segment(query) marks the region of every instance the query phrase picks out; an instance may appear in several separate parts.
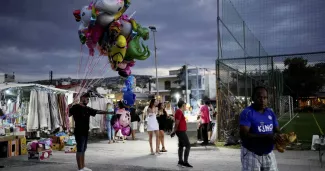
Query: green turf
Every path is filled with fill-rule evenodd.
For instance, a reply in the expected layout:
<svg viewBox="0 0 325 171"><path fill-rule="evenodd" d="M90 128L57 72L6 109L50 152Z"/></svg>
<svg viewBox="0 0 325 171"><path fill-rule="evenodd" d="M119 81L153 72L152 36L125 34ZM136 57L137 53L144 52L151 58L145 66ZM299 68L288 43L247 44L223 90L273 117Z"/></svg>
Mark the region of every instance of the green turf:
<svg viewBox="0 0 325 171"><path fill-rule="evenodd" d="M217 147L221 147L233 149L240 149L240 145L227 146L223 146L225 145L225 142L217 142L215 143Z"/></svg>
<svg viewBox="0 0 325 171"><path fill-rule="evenodd" d="M286 133L293 132L297 133L297 137L298 141L306 142L311 143L312 137L312 135L316 135L320 134L319 128L318 128L312 115L312 113L299 113L298 116L300 116L295 118L285 127L284 127L282 131ZM325 114L323 113L315 113L315 116L323 132L325 131ZM279 120L280 127L284 125L287 121L282 119Z"/></svg>

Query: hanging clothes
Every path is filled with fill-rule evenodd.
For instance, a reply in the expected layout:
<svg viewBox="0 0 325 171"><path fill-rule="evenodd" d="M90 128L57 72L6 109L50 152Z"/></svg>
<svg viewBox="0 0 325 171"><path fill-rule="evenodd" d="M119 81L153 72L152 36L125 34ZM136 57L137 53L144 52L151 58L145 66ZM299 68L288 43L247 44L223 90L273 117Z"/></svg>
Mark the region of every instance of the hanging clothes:
<svg viewBox="0 0 325 171"><path fill-rule="evenodd" d="M69 130L69 118L67 112L67 104L66 106L67 100L64 94L59 94L57 95L59 111L61 118L62 122L62 126L63 130Z"/></svg>
<svg viewBox="0 0 325 171"><path fill-rule="evenodd" d="M60 127L60 118L58 109L58 105L56 95L52 93L48 94L49 98L49 102L51 118L51 122L52 128L51 126L51 131L53 131Z"/></svg>
<svg viewBox="0 0 325 171"><path fill-rule="evenodd" d="M39 106L38 110L39 114L40 129L45 130L49 130L47 129L51 128L50 115L49 110L48 97L47 92L43 91L39 91L38 94L38 100Z"/></svg>
<svg viewBox="0 0 325 171"><path fill-rule="evenodd" d="M31 90L30 96L30 100L28 109L27 126L27 132L32 132L39 129L39 122L38 105L38 95L36 90Z"/></svg>
<svg viewBox="0 0 325 171"><path fill-rule="evenodd" d="M99 129L100 127L101 119L101 115L96 115L95 117L91 117L90 119L89 128L92 129ZM99 102L100 103L97 97L93 97L95 98L90 98L90 103L87 105L90 107L97 110L100 110L100 106Z"/></svg>

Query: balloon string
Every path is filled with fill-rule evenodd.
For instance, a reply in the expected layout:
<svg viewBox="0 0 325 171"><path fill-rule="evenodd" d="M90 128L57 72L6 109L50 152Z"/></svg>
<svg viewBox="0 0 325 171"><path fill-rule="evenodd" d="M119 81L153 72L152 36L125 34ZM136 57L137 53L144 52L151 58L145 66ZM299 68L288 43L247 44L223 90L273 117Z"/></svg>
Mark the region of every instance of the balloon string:
<svg viewBox="0 0 325 171"><path fill-rule="evenodd" d="M101 76L103 78L99 79L93 83L93 85L100 83L106 78L103 76L106 75L107 73L109 73L110 69L109 67L107 69L106 72L103 73L103 75ZM104 71L105 71L105 70Z"/></svg>
<svg viewBox="0 0 325 171"><path fill-rule="evenodd" d="M93 65L89 67L90 71L89 70L87 74L86 77L90 74L91 74L94 68L94 66L96 66L103 57L99 56L97 58L97 62ZM84 89L89 82L88 78L85 82L86 82L79 91L79 94L81 90Z"/></svg>
<svg viewBox="0 0 325 171"><path fill-rule="evenodd" d="M92 80L87 80L86 84L83 86L87 89L88 89L90 84ZM96 64L94 65L93 66L92 71L91 69L91 74L95 65L96 66L99 62L100 61L104 58L103 57L98 59Z"/></svg>
<svg viewBox="0 0 325 171"><path fill-rule="evenodd" d="M92 79L87 87L86 86L87 89L93 85L95 85L98 81L99 80L103 77L105 73L106 72L104 72L106 67L108 64L107 62L104 66L104 68L103 66L100 73L101 73L100 79L96 79L98 80L96 82L95 79ZM107 68L107 72L109 69L110 68Z"/></svg>
<svg viewBox="0 0 325 171"><path fill-rule="evenodd" d="M83 78L83 81L82 79L79 85L80 88L83 83L84 83L87 76L87 73L90 71L86 70L90 67L87 67L91 64L89 63L92 63L93 59L93 56L91 61L90 59L90 55L88 55L87 64L86 62L85 70ZM77 98L79 98L79 96L81 89L79 89L77 95L76 95L74 100Z"/></svg>
<svg viewBox="0 0 325 171"><path fill-rule="evenodd" d="M80 49L80 55L78 68L77 75L77 79L79 79L79 75L81 66L82 65L83 57L83 49L81 44Z"/></svg>

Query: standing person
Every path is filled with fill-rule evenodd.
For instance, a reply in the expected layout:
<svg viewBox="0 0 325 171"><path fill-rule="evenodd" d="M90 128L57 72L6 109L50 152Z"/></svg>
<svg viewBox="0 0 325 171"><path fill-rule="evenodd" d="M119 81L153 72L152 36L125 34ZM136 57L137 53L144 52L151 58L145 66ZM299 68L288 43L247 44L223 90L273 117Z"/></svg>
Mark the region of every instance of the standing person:
<svg viewBox="0 0 325 171"><path fill-rule="evenodd" d="M108 136L108 140L109 140L108 144L114 143L115 142L114 138L115 132L111 124L112 116L114 115L110 114L109 114L107 115L106 116L106 123ZM107 110L109 113L113 113L112 112L114 113L114 110L112 105L111 103L107 103Z"/></svg>
<svg viewBox="0 0 325 171"><path fill-rule="evenodd" d="M209 107L208 107L210 103L211 102L207 101L206 100L205 105L202 106L200 110L201 121L202 125L202 135L203 141L201 145L208 145L209 141L208 140L208 130L210 122L210 120Z"/></svg>
<svg viewBox="0 0 325 171"><path fill-rule="evenodd" d="M2 119L2 120L6 118L6 117L2 109L0 107L0 119ZM0 168L4 168L4 166L2 165L0 165Z"/></svg>
<svg viewBox="0 0 325 171"><path fill-rule="evenodd" d="M241 155L242 171L264 170L265 171L278 171L277 164L273 151L275 142L282 143L283 140L280 135L280 131L278 122L276 117L273 111L269 108L267 106L268 93L266 87L256 87L253 91L252 97L253 103L252 105L247 107L241 112L240 117L240 134L242 142Z"/></svg>
<svg viewBox="0 0 325 171"><path fill-rule="evenodd" d="M87 106L88 102L89 104L89 98L90 96L87 92L80 97L80 101L79 104L75 104L70 107L69 111L69 115L72 116L75 122L75 128L74 132L77 145L77 149L76 158L79 171L90 171L92 170L86 167L85 166L85 152L87 148L88 135L89 129L90 116L94 116L97 114L113 114L113 112L104 111L98 110L96 110Z"/></svg>
<svg viewBox="0 0 325 171"><path fill-rule="evenodd" d="M160 154L159 149L159 143L160 145L159 138L159 126L156 115L157 114L156 103L156 99L152 99L150 102L147 112L147 130L149 137L149 142L151 153L151 155L155 155L154 151L153 150L152 144L153 132L155 133L156 141L156 154Z"/></svg>
<svg viewBox="0 0 325 171"><path fill-rule="evenodd" d="M178 140L179 145L178 152L178 158L179 156L178 166L191 168L194 166L192 166L188 163L188 159L190 151L190 143L186 132L187 130L187 126L184 114L183 113L186 109L186 104L184 101L180 100L178 103L178 108L176 112L175 113L175 124L173 134L172 132L171 137L174 137L176 133ZM183 152L185 146L184 159L183 161Z"/></svg>
<svg viewBox="0 0 325 171"><path fill-rule="evenodd" d="M138 129L138 123L140 120L139 116L136 114L136 110L135 107L131 107L130 110L131 120L131 124L132 134L131 132L132 136L132 140L135 140L135 136L136 132Z"/></svg>
<svg viewBox="0 0 325 171"><path fill-rule="evenodd" d="M165 129L166 131L167 121L167 113L165 109L165 107L163 103L159 103L158 106L158 113L157 118L159 125L159 139L162 146L162 150L161 148L160 152L167 152L166 148L165 150L164 134Z"/></svg>

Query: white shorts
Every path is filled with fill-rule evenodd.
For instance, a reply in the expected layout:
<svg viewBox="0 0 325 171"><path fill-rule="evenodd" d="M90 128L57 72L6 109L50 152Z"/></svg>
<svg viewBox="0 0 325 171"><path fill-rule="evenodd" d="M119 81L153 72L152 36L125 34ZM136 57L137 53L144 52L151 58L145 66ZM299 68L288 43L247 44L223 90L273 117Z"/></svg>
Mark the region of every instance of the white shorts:
<svg viewBox="0 0 325 171"><path fill-rule="evenodd" d="M268 154L260 156L250 151L243 147L241 147L241 155L242 171L259 171L263 170L268 171L278 171L276 159L274 153L272 152Z"/></svg>
<svg viewBox="0 0 325 171"><path fill-rule="evenodd" d="M136 120L135 122L131 122L131 126L132 130L137 130L138 128L138 122Z"/></svg>

